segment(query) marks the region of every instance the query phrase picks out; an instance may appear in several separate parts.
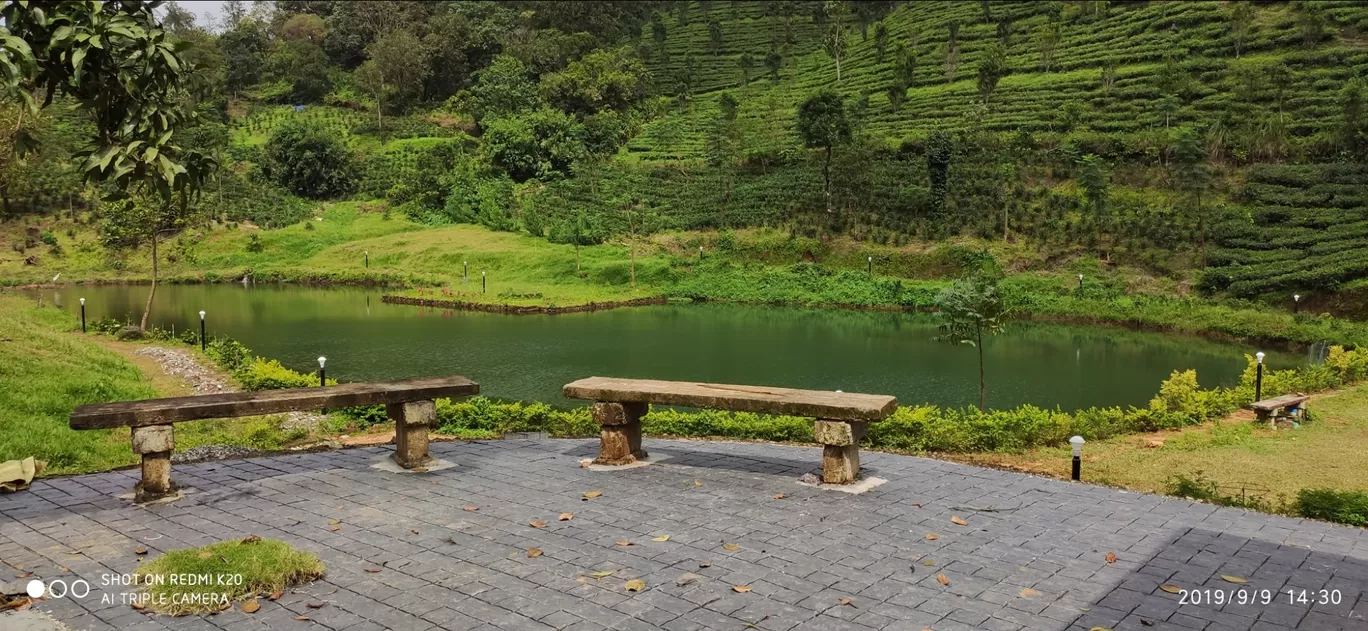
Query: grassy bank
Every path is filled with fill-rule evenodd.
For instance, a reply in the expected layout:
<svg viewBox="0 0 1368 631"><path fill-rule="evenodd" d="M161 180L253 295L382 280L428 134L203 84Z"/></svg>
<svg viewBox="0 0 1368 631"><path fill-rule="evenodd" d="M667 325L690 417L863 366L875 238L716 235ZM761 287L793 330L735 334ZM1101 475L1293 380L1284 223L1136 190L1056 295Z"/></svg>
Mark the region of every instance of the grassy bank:
<svg viewBox="0 0 1368 631"><path fill-rule="evenodd" d="M183 386L150 372L157 369L149 363L145 371L99 336L80 334L78 321L65 312L13 296L0 295L0 347L6 360L0 366L0 461L33 457L48 462L47 475L100 471L135 464L128 429L76 431L68 428L68 415L78 405L111 401L132 400L184 394ZM262 449L277 449L299 436L279 429L279 417L196 421L179 425L175 433L178 451L206 444L238 445Z"/></svg>

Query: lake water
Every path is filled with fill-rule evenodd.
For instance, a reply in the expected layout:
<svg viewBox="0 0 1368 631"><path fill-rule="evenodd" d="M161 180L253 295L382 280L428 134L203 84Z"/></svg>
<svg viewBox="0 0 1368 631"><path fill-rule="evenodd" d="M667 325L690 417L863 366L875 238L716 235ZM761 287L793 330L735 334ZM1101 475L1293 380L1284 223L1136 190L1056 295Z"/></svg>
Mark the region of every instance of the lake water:
<svg viewBox="0 0 1368 631"><path fill-rule="evenodd" d="M901 405L928 404L963 406L978 404L976 349L936 341L935 315L708 304L663 305L561 315L514 316L383 304L379 289L317 289L285 286L165 285L158 289L151 323L180 332L198 325L198 311L206 310L209 335L230 335L258 353L301 371L316 371L318 355L327 356L327 375L346 381L386 380L409 377L460 374L478 381L487 396L565 404L559 388L570 381L594 375L780 386L896 395ZM1020 322L985 344L989 406L1006 407L1025 403L1068 410L1097 405L1145 405L1173 370L1195 368L1204 386L1236 383L1251 347L1196 338L1107 327ZM107 316L137 322L147 296L147 286L101 286L46 290L43 297L77 314L79 297L86 297L89 320ZM1296 354L1269 353L1270 366L1287 367L1305 360Z"/></svg>

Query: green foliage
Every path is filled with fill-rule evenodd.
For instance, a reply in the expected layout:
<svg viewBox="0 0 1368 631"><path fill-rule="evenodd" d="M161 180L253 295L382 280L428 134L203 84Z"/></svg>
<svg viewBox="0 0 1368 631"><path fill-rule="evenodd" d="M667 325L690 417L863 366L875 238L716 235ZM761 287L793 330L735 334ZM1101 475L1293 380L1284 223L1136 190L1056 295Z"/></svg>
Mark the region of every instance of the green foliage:
<svg viewBox="0 0 1368 631"><path fill-rule="evenodd" d="M989 101L999 82L1009 71L1007 66L1006 47L1001 41L990 43L988 48L978 66L977 73L977 83L980 96L985 104Z"/></svg>
<svg viewBox="0 0 1368 631"><path fill-rule="evenodd" d="M314 387L320 384L317 376L297 372L283 366L276 360L269 360L257 357L232 374L244 390L253 391L292 388ZM328 385L336 385L336 380L329 379Z"/></svg>
<svg viewBox="0 0 1368 631"><path fill-rule="evenodd" d="M1368 527L1368 493L1362 491L1321 488L1319 489L1303 489L1298 493L1297 502L1298 513L1303 517L1335 522L1360 527Z"/></svg>
<svg viewBox="0 0 1368 631"><path fill-rule="evenodd" d="M266 175L294 193L310 198L330 198L345 195L355 188L357 175L353 156L346 146L322 128L305 121L291 121L278 126L264 147L262 168Z"/></svg>
<svg viewBox="0 0 1368 631"><path fill-rule="evenodd" d="M482 149L492 165L503 170L518 183L532 178L547 179L570 174L574 164L586 157L587 151L583 141L584 126L572 116L555 109L544 109L528 114L486 121Z"/></svg>
<svg viewBox="0 0 1368 631"><path fill-rule="evenodd" d="M1008 312L995 280L981 275L976 275L956 282L939 293L936 299L938 309L937 316L942 319L940 340L973 346L978 352L980 380L980 410L986 410L986 387L984 372L982 345L984 336L991 336L1003 333Z"/></svg>
<svg viewBox="0 0 1368 631"><path fill-rule="evenodd" d="M492 118L496 119L525 111L537 109L540 98L537 84L533 81L527 68L518 58L508 55L499 55L478 74L476 83L471 89L472 113L480 120Z"/></svg>

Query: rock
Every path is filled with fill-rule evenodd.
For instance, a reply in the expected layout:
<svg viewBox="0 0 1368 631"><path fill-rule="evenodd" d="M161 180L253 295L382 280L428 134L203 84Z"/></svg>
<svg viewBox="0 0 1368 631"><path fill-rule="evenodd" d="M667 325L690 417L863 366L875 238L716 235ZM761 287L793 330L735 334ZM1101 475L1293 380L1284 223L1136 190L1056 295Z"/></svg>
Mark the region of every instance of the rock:
<svg viewBox="0 0 1368 631"><path fill-rule="evenodd" d="M140 327L134 326L125 326L116 333L116 339L121 340L141 340L144 336L144 332Z"/></svg>
<svg viewBox="0 0 1368 631"><path fill-rule="evenodd" d="M132 430L132 449L135 454L143 454L169 452L174 450L175 446L173 425L136 426Z"/></svg>
<svg viewBox="0 0 1368 631"><path fill-rule="evenodd" d="M229 392L234 390L214 373L200 364L198 360L186 351L154 346L136 350L137 355L153 357L160 365L164 373L181 378L190 384L195 394L211 394Z"/></svg>
<svg viewBox="0 0 1368 631"><path fill-rule="evenodd" d="M859 439L851 424L843 421L829 421L819 420L814 423L814 434L815 442L825 445L844 446L855 444Z"/></svg>
<svg viewBox="0 0 1368 631"><path fill-rule="evenodd" d="M812 473L807 473L800 476L798 482L805 484L816 485L822 483L822 478Z"/></svg>
<svg viewBox="0 0 1368 631"><path fill-rule="evenodd" d="M172 462L177 464L215 460L250 457L264 454L265 452L247 447L230 445L203 445L172 454Z"/></svg>

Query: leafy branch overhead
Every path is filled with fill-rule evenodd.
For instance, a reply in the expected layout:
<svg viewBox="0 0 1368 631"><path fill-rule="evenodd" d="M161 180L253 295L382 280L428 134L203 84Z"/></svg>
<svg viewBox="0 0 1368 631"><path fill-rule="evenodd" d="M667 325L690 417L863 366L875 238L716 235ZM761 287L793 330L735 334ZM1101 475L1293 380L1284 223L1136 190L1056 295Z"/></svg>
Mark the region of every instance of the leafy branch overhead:
<svg viewBox="0 0 1368 631"><path fill-rule="evenodd" d="M184 151L172 141L177 129L193 117L187 89L188 67L181 57L185 42L173 42L159 25L154 12L161 2L101 2L90 0L60 3L8 2L3 9L4 26L0 31L4 44L0 59L5 96L22 102L34 114L62 94L76 100L94 119L97 133L88 146L76 153L87 180L113 183L115 197L126 197L131 188L147 184L168 203L174 192L195 192L214 162L194 151ZM15 144L20 151L31 148L26 139ZM43 97L41 107L34 96L38 94Z"/></svg>

